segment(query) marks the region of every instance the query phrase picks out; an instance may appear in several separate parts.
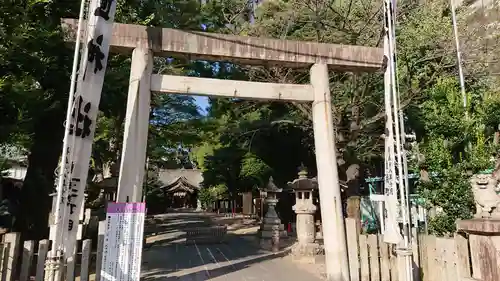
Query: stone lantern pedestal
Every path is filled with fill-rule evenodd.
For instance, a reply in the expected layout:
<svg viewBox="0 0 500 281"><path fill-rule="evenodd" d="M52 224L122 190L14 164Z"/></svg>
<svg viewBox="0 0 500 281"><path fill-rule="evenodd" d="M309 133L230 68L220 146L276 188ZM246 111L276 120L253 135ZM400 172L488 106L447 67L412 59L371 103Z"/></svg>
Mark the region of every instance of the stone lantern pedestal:
<svg viewBox="0 0 500 281"><path fill-rule="evenodd" d="M261 230L260 247L266 250L277 251L279 250L280 238L284 238L288 236L275 209L277 202L278 204L277 194L283 190L278 188L277 188L273 181L272 177L271 177L265 190L264 191L267 195L265 202L267 204L268 208L267 212L264 217L263 221L261 225Z"/></svg>
<svg viewBox="0 0 500 281"><path fill-rule="evenodd" d="M307 178L307 172L304 166L299 173L299 178L290 183L289 186L294 190L296 197L296 204L292 207L297 216L296 219L296 228L298 241L292 246L292 254L294 259L302 262L311 263L315 263L322 254L324 249L316 242L316 230L314 218L314 215L317 209L313 202L313 192L317 187L317 181Z"/></svg>

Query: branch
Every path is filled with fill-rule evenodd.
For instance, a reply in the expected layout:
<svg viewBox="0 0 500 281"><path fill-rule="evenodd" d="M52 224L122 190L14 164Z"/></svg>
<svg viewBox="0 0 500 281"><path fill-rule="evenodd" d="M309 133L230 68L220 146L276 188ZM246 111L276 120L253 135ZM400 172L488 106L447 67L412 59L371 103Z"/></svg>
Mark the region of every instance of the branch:
<svg viewBox="0 0 500 281"><path fill-rule="evenodd" d="M292 102L292 103L298 110L302 112L306 118L312 122L313 121L312 112L311 112L309 107L307 107L307 105L302 103Z"/></svg>
<svg viewBox="0 0 500 281"><path fill-rule="evenodd" d="M385 114L385 109L374 116L368 119L363 122L361 122L360 129L361 130L363 130L365 127L375 123L379 121L384 118L385 118L386 112ZM404 110L410 104L413 99L411 98L406 99L408 100L403 101L400 105L400 110Z"/></svg>

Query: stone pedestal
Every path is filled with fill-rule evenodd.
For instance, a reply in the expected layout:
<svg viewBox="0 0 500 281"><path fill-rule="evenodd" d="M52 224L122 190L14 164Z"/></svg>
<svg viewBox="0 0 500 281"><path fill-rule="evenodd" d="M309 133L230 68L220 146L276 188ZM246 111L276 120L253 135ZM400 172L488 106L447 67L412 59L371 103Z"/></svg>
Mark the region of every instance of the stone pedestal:
<svg viewBox="0 0 500 281"><path fill-rule="evenodd" d="M316 206L312 205L302 205L296 205L292 207L297 214L297 235L298 241L293 245L292 250L292 255L294 260L307 263L314 263L318 261L318 257L322 255L323 251L322 247L316 242L316 232L314 218L314 214L316 210Z"/></svg>
<svg viewBox="0 0 500 281"><path fill-rule="evenodd" d="M457 221L457 230L469 234L470 255L472 263L472 276L473 280L482 281L496 281L500 280L500 219L487 219L478 218L474 219ZM464 253L457 253L460 255Z"/></svg>
<svg viewBox="0 0 500 281"><path fill-rule="evenodd" d="M292 246L292 255L295 261L310 263L314 263L318 261L317 259L323 252L322 248L316 241L316 228L314 218L314 214L318 208L308 200L297 200L296 205L292 206L297 215L297 237L298 241Z"/></svg>
<svg viewBox="0 0 500 281"><path fill-rule="evenodd" d="M268 210L261 225L261 234L260 245L262 249L275 251L279 250L279 239L287 237L287 233L284 229L284 225L281 224L281 221L276 212L275 207L279 199L273 198L266 198L265 201L268 206Z"/></svg>

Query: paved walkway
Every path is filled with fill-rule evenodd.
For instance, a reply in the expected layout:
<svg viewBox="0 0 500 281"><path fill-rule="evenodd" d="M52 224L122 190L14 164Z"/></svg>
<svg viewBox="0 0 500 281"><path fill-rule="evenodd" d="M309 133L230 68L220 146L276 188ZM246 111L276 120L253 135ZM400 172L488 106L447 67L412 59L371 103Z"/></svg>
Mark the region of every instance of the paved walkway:
<svg viewBox="0 0 500 281"><path fill-rule="evenodd" d="M323 280L307 271L301 269L284 254L270 254L257 249L255 242L240 235L229 235L228 243L222 244L184 245L182 228L191 227L196 225L209 224L209 219L201 215L188 213L184 214L169 214L164 216L156 236L148 238L149 243L154 242L154 245L143 253L142 277L147 281L202 281L206 280L227 281L249 281L253 280L264 281L318 281Z"/></svg>

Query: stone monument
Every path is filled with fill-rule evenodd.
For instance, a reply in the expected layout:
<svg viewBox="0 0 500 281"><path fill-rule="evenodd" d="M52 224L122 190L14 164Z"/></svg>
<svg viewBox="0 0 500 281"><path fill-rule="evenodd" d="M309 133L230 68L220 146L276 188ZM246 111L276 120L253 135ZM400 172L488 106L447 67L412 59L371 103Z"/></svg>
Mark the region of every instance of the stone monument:
<svg viewBox="0 0 500 281"><path fill-rule="evenodd" d="M457 230L459 234L468 234L468 240L470 248L470 256L472 263L472 274L469 270L462 274L467 276L460 276L466 280L491 281L496 281L500 280L500 270L498 266L500 262L500 197L497 193L498 189L498 181L494 175L489 173L483 173L472 176L470 180L471 185L474 196L474 200L476 207L476 213L473 219L467 220L461 220L457 222ZM464 251L458 252L458 255L464 255L468 261L469 253Z"/></svg>
<svg viewBox="0 0 500 281"><path fill-rule="evenodd" d="M301 165L298 178L288 184L294 191L296 196L296 203L293 207L297 217L296 222L297 241L292 248L292 255L294 259L302 262L313 263L317 262L317 257L322 254L322 248L316 241L316 232L314 219L314 215L317 209L313 202L313 191L317 189L318 185L316 179L309 179L307 176L307 171L305 167Z"/></svg>
<svg viewBox="0 0 500 281"><path fill-rule="evenodd" d="M281 193L282 189L279 188L275 185L272 177L270 177L267 185L265 189L263 190L267 196L265 199L265 203L268 208L261 225L261 234L260 245L262 249L275 251L279 251L279 239L288 236L275 209L276 205L278 202L277 194Z"/></svg>

